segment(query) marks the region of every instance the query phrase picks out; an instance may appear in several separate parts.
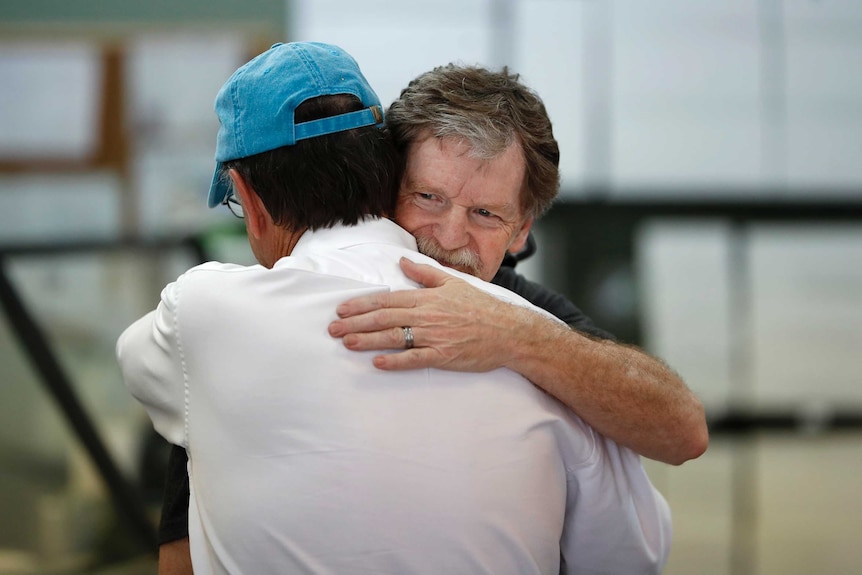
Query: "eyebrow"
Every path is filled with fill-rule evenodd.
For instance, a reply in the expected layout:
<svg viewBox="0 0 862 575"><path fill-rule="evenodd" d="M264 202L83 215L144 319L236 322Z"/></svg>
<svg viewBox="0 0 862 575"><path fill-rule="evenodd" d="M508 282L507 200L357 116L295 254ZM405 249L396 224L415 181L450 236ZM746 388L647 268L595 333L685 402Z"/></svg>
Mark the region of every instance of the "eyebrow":
<svg viewBox="0 0 862 575"><path fill-rule="evenodd" d="M504 203L500 204L484 203L472 206L473 209L485 209L496 214L508 216L510 211L512 218L517 219L520 215L520 206L516 203ZM404 187L405 193L417 192L426 193L433 193L448 199L448 196L441 189L434 186L430 186L423 182L405 178L404 183Z"/></svg>
<svg viewBox="0 0 862 575"><path fill-rule="evenodd" d="M423 182L418 182L413 178L405 176L403 180L403 187L416 190L428 191L440 194L442 192L439 189L428 185Z"/></svg>

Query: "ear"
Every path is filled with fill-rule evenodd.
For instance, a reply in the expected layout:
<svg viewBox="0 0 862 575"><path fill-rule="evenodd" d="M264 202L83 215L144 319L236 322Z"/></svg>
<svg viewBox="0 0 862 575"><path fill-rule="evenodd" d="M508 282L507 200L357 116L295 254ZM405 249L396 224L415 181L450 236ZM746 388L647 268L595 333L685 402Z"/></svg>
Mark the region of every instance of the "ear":
<svg viewBox="0 0 862 575"><path fill-rule="evenodd" d="M532 217L528 217L524 222L513 238L508 248L508 252L514 254L522 250L525 245L534 220Z"/></svg>
<svg viewBox="0 0 862 575"><path fill-rule="evenodd" d="M266 210L261 200L237 170L229 169L229 175L233 183L234 189L239 196L242 204L245 222L248 233L256 239L261 239L265 233L268 225L271 221L269 214Z"/></svg>

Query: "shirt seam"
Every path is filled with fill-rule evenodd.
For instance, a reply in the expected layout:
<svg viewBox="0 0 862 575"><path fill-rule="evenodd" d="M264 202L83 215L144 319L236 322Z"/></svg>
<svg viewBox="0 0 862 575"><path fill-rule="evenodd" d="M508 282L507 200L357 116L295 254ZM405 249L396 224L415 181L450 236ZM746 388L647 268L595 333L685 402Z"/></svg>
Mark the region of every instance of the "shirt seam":
<svg viewBox="0 0 862 575"><path fill-rule="evenodd" d="M182 276L177 282L176 304L174 314L174 330L176 337L177 348L183 380L184 393L183 432L184 435L183 440L186 447L189 445L189 424L190 396L189 381L179 322L181 295L184 284L185 276Z"/></svg>

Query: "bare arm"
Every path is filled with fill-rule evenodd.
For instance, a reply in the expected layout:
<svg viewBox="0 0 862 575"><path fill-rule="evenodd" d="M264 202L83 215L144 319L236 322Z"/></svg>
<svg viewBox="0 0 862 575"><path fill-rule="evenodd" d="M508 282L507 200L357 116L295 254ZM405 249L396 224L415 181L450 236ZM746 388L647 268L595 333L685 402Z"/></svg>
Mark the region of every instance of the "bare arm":
<svg viewBox="0 0 862 575"><path fill-rule="evenodd" d="M190 554L189 539L187 537L178 540L163 544L159 548L159 554L158 575L193 575L193 571Z"/></svg>
<svg viewBox="0 0 862 575"><path fill-rule="evenodd" d="M405 273L430 289L395 292L358 298L338 306L339 319L330 325L330 335L343 338L344 344L351 350L378 350L403 348L402 326L412 326L416 348L373 358L376 367L387 370L434 367L456 371L486 371L500 367L513 369L570 407L600 433L646 457L676 465L703 454L709 440L702 403L664 363L634 347L589 338L528 309L506 303L435 268L401 260Z"/></svg>

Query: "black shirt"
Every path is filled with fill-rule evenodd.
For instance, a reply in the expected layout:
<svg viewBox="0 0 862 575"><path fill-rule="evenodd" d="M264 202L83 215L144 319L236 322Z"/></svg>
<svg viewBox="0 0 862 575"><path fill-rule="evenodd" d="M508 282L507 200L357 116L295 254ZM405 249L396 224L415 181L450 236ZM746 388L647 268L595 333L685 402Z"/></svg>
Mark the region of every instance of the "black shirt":
<svg viewBox="0 0 862 575"><path fill-rule="evenodd" d="M493 283L510 290L562 320L574 329L591 336L606 339L615 339L612 335L596 327L588 317L562 295L527 279L515 271L513 267L504 264L492 280ZM169 458L158 538L160 545L184 538L188 536L188 510L190 494L187 467L187 454L183 447L173 446Z"/></svg>
<svg viewBox="0 0 862 575"><path fill-rule="evenodd" d="M585 334L603 339L616 340L613 335L595 326L591 319L561 294L529 280L515 271L512 267L505 266L500 268L491 282L507 289L519 295L534 305L549 312L566 323L572 328Z"/></svg>

